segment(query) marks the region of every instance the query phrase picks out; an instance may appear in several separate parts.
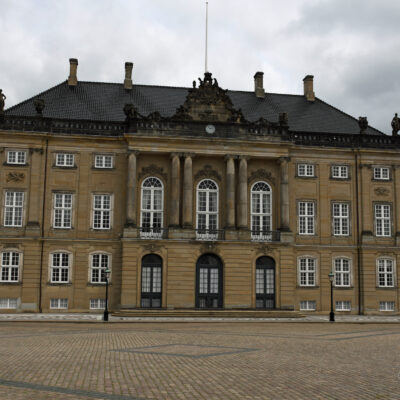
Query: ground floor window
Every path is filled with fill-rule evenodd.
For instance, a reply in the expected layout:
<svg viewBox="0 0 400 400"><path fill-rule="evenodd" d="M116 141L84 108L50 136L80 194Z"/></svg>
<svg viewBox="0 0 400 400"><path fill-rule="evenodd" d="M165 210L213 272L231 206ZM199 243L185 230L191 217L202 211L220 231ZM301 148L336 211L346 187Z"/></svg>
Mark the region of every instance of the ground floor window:
<svg viewBox="0 0 400 400"><path fill-rule="evenodd" d="M105 299L95 298L97 299L90 299L90 309L105 309L106 302Z"/></svg>
<svg viewBox="0 0 400 400"><path fill-rule="evenodd" d="M380 304L380 311L395 311L395 302L393 301L381 301Z"/></svg>
<svg viewBox="0 0 400 400"><path fill-rule="evenodd" d="M17 307L17 299L15 298L0 298L0 309L16 309Z"/></svg>
<svg viewBox="0 0 400 400"><path fill-rule="evenodd" d="M68 299L64 298L54 298L50 299L50 308L53 309L67 309L68 307Z"/></svg>
<svg viewBox="0 0 400 400"><path fill-rule="evenodd" d="M300 302L300 310L307 311L315 311L316 309L316 301L312 300L305 300Z"/></svg>
<svg viewBox="0 0 400 400"><path fill-rule="evenodd" d="M336 311L351 311L351 302L349 301L336 301L335 306Z"/></svg>

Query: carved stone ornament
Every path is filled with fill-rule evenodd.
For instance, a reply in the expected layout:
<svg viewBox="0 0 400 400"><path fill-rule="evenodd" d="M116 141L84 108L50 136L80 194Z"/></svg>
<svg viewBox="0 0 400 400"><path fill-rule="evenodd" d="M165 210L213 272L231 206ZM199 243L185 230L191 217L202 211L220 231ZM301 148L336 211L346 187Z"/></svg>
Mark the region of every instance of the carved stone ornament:
<svg viewBox="0 0 400 400"><path fill-rule="evenodd" d="M205 165L202 170L198 171L194 176L195 180L198 180L208 178L214 178L220 181L221 181L221 177L219 173L213 169L210 165Z"/></svg>
<svg viewBox="0 0 400 400"><path fill-rule="evenodd" d="M271 247L265 243L262 243L256 247L256 249L257 253L261 253L265 255L270 254L272 251L273 250L272 247Z"/></svg>
<svg viewBox="0 0 400 400"><path fill-rule="evenodd" d="M209 242L205 242L202 244L200 249L202 253L210 252L214 252L217 253L219 249L218 250L218 246L215 242L211 241L207 241Z"/></svg>
<svg viewBox="0 0 400 400"><path fill-rule="evenodd" d="M164 169L153 164L151 164L151 165L147 167L143 167L140 173L139 174L139 179L145 176L155 175L156 176L160 176L164 178L164 180L167 180L167 173L164 172Z"/></svg>
<svg viewBox="0 0 400 400"><path fill-rule="evenodd" d="M383 188L384 187L379 187L374 189L375 194L379 196L388 196L390 192L389 189Z"/></svg>
<svg viewBox="0 0 400 400"><path fill-rule="evenodd" d="M143 245L143 249L151 253L159 252L161 250L161 246L158 245L154 243L151 243Z"/></svg>
<svg viewBox="0 0 400 400"><path fill-rule="evenodd" d="M275 179L272 175L271 172L267 171L264 169L259 169L257 170L252 172L249 178L248 177L248 182L249 184L254 181L257 180L267 180L273 183L275 183Z"/></svg>
<svg viewBox="0 0 400 400"><path fill-rule="evenodd" d="M24 181L25 177L25 174L21 172L10 172L7 174L6 181L9 182L20 182Z"/></svg>

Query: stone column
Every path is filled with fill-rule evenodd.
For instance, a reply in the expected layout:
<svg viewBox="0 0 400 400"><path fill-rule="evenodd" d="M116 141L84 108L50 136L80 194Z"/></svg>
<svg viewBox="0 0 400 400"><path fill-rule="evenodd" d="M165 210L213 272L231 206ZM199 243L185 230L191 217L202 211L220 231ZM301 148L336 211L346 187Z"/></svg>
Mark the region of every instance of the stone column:
<svg viewBox="0 0 400 400"><path fill-rule="evenodd" d="M248 228L248 193L247 170L247 164L248 156L240 156L239 171L239 193L238 216L238 227L244 229Z"/></svg>
<svg viewBox="0 0 400 400"><path fill-rule="evenodd" d="M135 150L130 150L128 157L128 164L127 187L126 212L126 227L136 227L136 222L137 206L136 201L137 197L136 194L137 172L137 156L139 152Z"/></svg>
<svg viewBox="0 0 400 400"><path fill-rule="evenodd" d="M176 153L172 153L170 157L171 157L171 186L170 217L169 221L171 227L179 227L179 223L180 199L180 154Z"/></svg>
<svg viewBox="0 0 400 400"><path fill-rule="evenodd" d="M226 223L226 228L235 228L235 160L236 156L230 155L225 155L226 167L226 188L227 193L226 202L226 208L227 206L226 214L227 218Z"/></svg>
<svg viewBox="0 0 400 400"><path fill-rule="evenodd" d="M183 228L193 228L193 179L192 162L193 154L185 153L184 156L185 157L184 164L183 192Z"/></svg>
<svg viewBox="0 0 400 400"><path fill-rule="evenodd" d="M280 231L286 232L290 231L289 204L288 176L288 162L290 161L290 157L279 157L280 169L280 204Z"/></svg>

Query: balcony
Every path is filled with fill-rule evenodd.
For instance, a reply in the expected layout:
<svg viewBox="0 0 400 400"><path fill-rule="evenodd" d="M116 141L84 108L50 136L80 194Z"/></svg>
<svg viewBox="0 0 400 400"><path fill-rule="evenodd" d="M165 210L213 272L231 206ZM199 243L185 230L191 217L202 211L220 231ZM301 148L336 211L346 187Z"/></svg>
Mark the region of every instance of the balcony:
<svg viewBox="0 0 400 400"><path fill-rule="evenodd" d="M198 240L211 241L224 240L225 232L224 230L208 229L197 229L196 232L196 239Z"/></svg>
<svg viewBox="0 0 400 400"><path fill-rule="evenodd" d="M251 233L251 240L257 242L279 242L280 240L280 232L278 231L272 231L256 230L252 230Z"/></svg>
<svg viewBox="0 0 400 400"><path fill-rule="evenodd" d="M155 227L141 227L139 228L140 232L140 238L145 239L166 239L168 236L168 230L167 228Z"/></svg>

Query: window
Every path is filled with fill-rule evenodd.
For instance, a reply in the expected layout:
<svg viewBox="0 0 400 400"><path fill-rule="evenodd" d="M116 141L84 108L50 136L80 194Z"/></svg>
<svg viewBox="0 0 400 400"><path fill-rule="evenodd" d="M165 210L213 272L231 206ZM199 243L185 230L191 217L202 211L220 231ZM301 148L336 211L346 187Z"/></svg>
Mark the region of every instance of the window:
<svg viewBox="0 0 400 400"><path fill-rule="evenodd" d="M351 311L351 302L349 301L336 301L335 304L335 310L338 311Z"/></svg>
<svg viewBox="0 0 400 400"><path fill-rule="evenodd" d="M15 227L21 227L22 225L23 214L24 192L18 192L6 191L5 203L4 226Z"/></svg>
<svg viewBox="0 0 400 400"><path fill-rule="evenodd" d="M339 179L346 179L349 177L348 170L349 170L348 166L344 166L334 165L331 168L331 172L332 178Z"/></svg>
<svg viewBox="0 0 400 400"><path fill-rule="evenodd" d="M300 301L300 310L305 311L315 311L316 309L316 301L310 300L306 300L304 301Z"/></svg>
<svg viewBox="0 0 400 400"><path fill-rule="evenodd" d="M66 153L57 153L56 156L56 166L63 167L73 167L74 165L74 154Z"/></svg>
<svg viewBox="0 0 400 400"><path fill-rule="evenodd" d="M56 193L54 196L53 224L53 228L71 228L72 218L72 194L68 194Z"/></svg>
<svg viewBox="0 0 400 400"><path fill-rule="evenodd" d="M335 287L350 287L351 283L351 260L350 260L346 258L335 258L334 261L335 283Z"/></svg>
<svg viewBox="0 0 400 400"><path fill-rule="evenodd" d="M199 182L197 189L197 221L196 219L197 235L197 239L217 239L218 233L217 231L218 227L218 185L212 180L206 179Z"/></svg>
<svg viewBox="0 0 400 400"><path fill-rule="evenodd" d="M110 255L102 253L96 253L91 256L91 270L90 277L91 283L106 283L107 278L105 273L106 269L111 269Z"/></svg>
<svg viewBox="0 0 400 400"><path fill-rule="evenodd" d="M253 239L271 240L272 222L272 194L270 186L264 182L256 182L251 189L251 230Z"/></svg>
<svg viewBox="0 0 400 400"><path fill-rule="evenodd" d="M378 286L381 287L394 287L394 261L391 259L389 259L382 258L377 260L378 278Z"/></svg>
<svg viewBox="0 0 400 400"><path fill-rule="evenodd" d="M0 282L19 282L19 273L21 258L21 253L14 251L5 251L1 253L1 271Z"/></svg>
<svg viewBox="0 0 400 400"><path fill-rule="evenodd" d="M69 281L70 257L70 253L58 252L50 255L51 261L51 283L68 283Z"/></svg>
<svg viewBox="0 0 400 400"><path fill-rule="evenodd" d="M298 203L299 221L299 235L311 235L315 234L314 222L315 212L315 203L311 201L301 201Z"/></svg>
<svg viewBox="0 0 400 400"><path fill-rule="evenodd" d="M106 302L105 299L102 299L98 298L96 299L90 299L90 309L105 309Z"/></svg>
<svg viewBox="0 0 400 400"><path fill-rule="evenodd" d="M0 309L16 309L17 307L17 298L0 298Z"/></svg>
<svg viewBox="0 0 400 400"><path fill-rule="evenodd" d="M374 173L373 177L374 177L375 180L389 180L390 178L390 171L389 167L374 167L373 171Z"/></svg>
<svg viewBox="0 0 400 400"><path fill-rule="evenodd" d="M312 164L298 164L297 172L299 177L314 177L315 175L315 166Z"/></svg>
<svg viewBox="0 0 400 400"><path fill-rule="evenodd" d="M315 286L316 284L316 259L312 258L304 257L299 259L299 282L300 286Z"/></svg>
<svg viewBox="0 0 400 400"><path fill-rule="evenodd" d="M50 299L50 308L53 309L67 309L68 307L68 299L64 298L54 298Z"/></svg>
<svg viewBox="0 0 400 400"><path fill-rule="evenodd" d="M348 203L333 203L332 207L333 209L333 232L334 236L347 236L350 234L349 227L349 208L350 208Z"/></svg>
<svg viewBox="0 0 400 400"><path fill-rule="evenodd" d="M111 195L107 194L103 194L101 195L93 195L93 229L111 229Z"/></svg>
<svg viewBox="0 0 400 400"><path fill-rule="evenodd" d="M395 302L393 301L380 301L380 311L395 311Z"/></svg>
<svg viewBox="0 0 400 400"><path fill-rule="evenodd" d="M95 155L95 168L113 168L113 156L111 155Z"/></svg>
<svg viewBox="0 0 400 400"><path fill-rule="evenodd" d="M7 163L10 164L15 164L22 165L26 164L26 151L8 151L7 154Z"/></svg>
<svg viewBox="0 0 400 400"><path fill-rule="evenodd" d="M140 233L141 237L159 238L162 237L163 213L163 184L157 177L149 177L143 181L142 185L141 204L141 226Z"/></svg>
<svg viewBox="0 0 400 400"><path fill-rule="evenodd" d="M384 237L391 236L391 212L389 204L375 204L375 224L376 236Z"/></svg>

